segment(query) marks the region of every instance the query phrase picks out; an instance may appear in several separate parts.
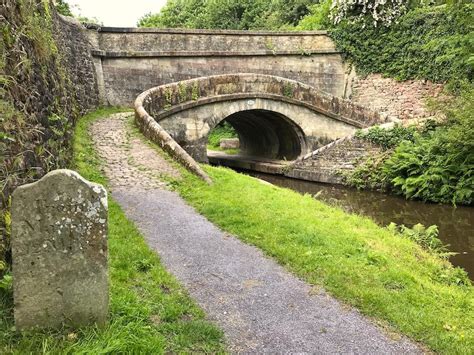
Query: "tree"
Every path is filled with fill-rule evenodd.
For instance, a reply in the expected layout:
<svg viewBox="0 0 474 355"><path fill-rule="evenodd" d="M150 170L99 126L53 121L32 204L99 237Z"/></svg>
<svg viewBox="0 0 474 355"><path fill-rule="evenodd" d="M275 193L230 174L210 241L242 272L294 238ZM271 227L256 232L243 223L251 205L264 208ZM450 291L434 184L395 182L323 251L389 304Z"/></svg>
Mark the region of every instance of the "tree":
<svg viewBox="0 0 474 355"><path fill-rule="evenodd" d="M154 27L224 29L246 30L251 29L278 29L285 25L294 26L306 15L310 12L310 6L319 3L319 0L243 0L237 1L233 0L169 0L159 14L147 14L139 20L138 27Z"/></svg>
<svg viewBox="0 0 474 355"><path fill-rule="evenodd" d="M143 16L138 23L138 27L157 27L180 28L196 28L200 27L204 28L201 24L200 19L202 16L206 0L169 0L159 13L155 14L150 13Z"/></svg>
<svg viewBox="0 0 474 355"><path fill-rule="evenodd" d="M61 15L66 16L73 17L73 15L71 11L70 6L66 1L62 0L54 0L54 4L56 8L56 9Z"/></svg>

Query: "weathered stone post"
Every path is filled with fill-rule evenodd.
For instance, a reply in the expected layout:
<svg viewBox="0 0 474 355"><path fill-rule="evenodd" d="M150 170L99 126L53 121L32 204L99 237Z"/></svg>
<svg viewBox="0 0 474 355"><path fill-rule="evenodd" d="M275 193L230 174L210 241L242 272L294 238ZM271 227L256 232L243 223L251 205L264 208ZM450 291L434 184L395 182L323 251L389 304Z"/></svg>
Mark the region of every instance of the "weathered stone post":
<svg viewBox="0 0 474 355"><path fill-rule="evenodd" d="M108 310L107 223L108 218L107 195L103 186L89 182L72 170L57 170L48 174L37 182L17 188L12 197L12 231L11 236L13 265L14 307L15 322L17 329L42 328L58 327L64 325L75 327L93 323L102 324L106 322Z"/></svg>

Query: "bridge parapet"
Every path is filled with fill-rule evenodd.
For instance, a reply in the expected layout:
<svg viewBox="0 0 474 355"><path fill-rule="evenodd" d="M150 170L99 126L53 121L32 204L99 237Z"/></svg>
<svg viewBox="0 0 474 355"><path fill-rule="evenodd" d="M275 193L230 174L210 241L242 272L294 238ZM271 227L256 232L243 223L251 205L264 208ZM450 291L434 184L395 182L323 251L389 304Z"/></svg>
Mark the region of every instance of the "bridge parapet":
<svg viewBox="0 0 474 355"><path fill-rule="evenodd" d="M310 86L292 80L274 76L255 74L227 74L193 79L165 85L153 88L140 95L143 100L143 107L157 122L177 112L210 103L222 101L229 101L248 98L263 98L296 104L359 128L368 127L385 121L378 113L344 99L327 94Z"/></svg>
<svg viewBox="0 0 474 355"><path fill-rule="evenodd" d="M143 54L147 52L156 52L181 54L192 53L218 53L225 56L228 52L241 55L255 55L251 53L275 54L281 52L293 52L297 54L324 53L340 53L336 49L334 44L325 31L300 31L296 32L219 30L183 29L135 28L94 27L90 28L90 36L95 48L111 54L121 52L122 56Z"/></svg>

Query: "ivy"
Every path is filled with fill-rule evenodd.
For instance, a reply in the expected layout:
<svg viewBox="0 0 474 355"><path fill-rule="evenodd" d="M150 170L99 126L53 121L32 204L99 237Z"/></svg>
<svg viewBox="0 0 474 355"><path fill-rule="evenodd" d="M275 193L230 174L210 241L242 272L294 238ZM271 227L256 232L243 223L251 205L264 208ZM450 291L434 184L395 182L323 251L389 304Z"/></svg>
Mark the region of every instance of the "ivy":
<svg viewBox="0 0 474 355"><path fill-rule="evenodd" d="M358 21L343 21L330 30L331 37L335 40L337 46L355 65L360 74L379 73L401 80L416 79L425 79L437 82L459 82L465 80L473 82L474 43L472 35L474 31L474 3L460 6L451 6L423 7L410 11L389 27L382 26L376 27L372 26L369 18L363 18Z"/></svg>

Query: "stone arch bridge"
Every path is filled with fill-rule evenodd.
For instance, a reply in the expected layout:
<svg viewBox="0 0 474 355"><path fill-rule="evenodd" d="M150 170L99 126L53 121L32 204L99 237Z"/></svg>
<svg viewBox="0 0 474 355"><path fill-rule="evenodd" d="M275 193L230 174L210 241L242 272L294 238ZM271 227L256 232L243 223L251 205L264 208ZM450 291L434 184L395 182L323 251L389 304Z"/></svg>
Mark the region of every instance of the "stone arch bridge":
<svg viewBox="0 0 474 355"><path fill-rule="evenodd" d="M160 86L147 90L138 97L135 104L137 122L148 136L163 145L171 141L185 150L179 150L178 154L190 155L182 160L207 162L207 136L212 129L225 120L231 124L238 133L241 144L242 156L263 161L294 160L307 154L326 144L351 134L358 128L368 127L380 121L380 117L375 113L348 101L325 93L310 86L291 80L275 76L252 74L231 74L199 78ZM156 134L161 130L166 138Z"/></svg>
<svg viewBox="0 0 474 355"><path fill-rule="evenodd" d="M91 52L95 67L99 91L104 104L119 105L131 105L139 94L152 87L199 77L204 77L221 74L251 73L273 75L298 81L339 97L348 97L351 77L349 68L343 61L341 55L325 31L287 32L170 29L91 27L86 31L90 44Z"/></svg>
<svg viewBox="0 0 474 355"><path fill-rule="evenodd" d="M130 106L135 100L137 121L147 135L161 144L189 167L204 176L196 161L207 162L209 158L206 151L207 135L219 122L226 120L238 131L242 154L228 165L269 172L281 171L282 164L277 163L275 169L268 165L262 167L259 161L281 162L298 160L326 144L351 134L357 129L382 122L377 114L343 99L349 95L353 75L325 31L297 32L258 32L242 31L91 27L86 32L95 69L98 91L103 104Z"/></svg>

